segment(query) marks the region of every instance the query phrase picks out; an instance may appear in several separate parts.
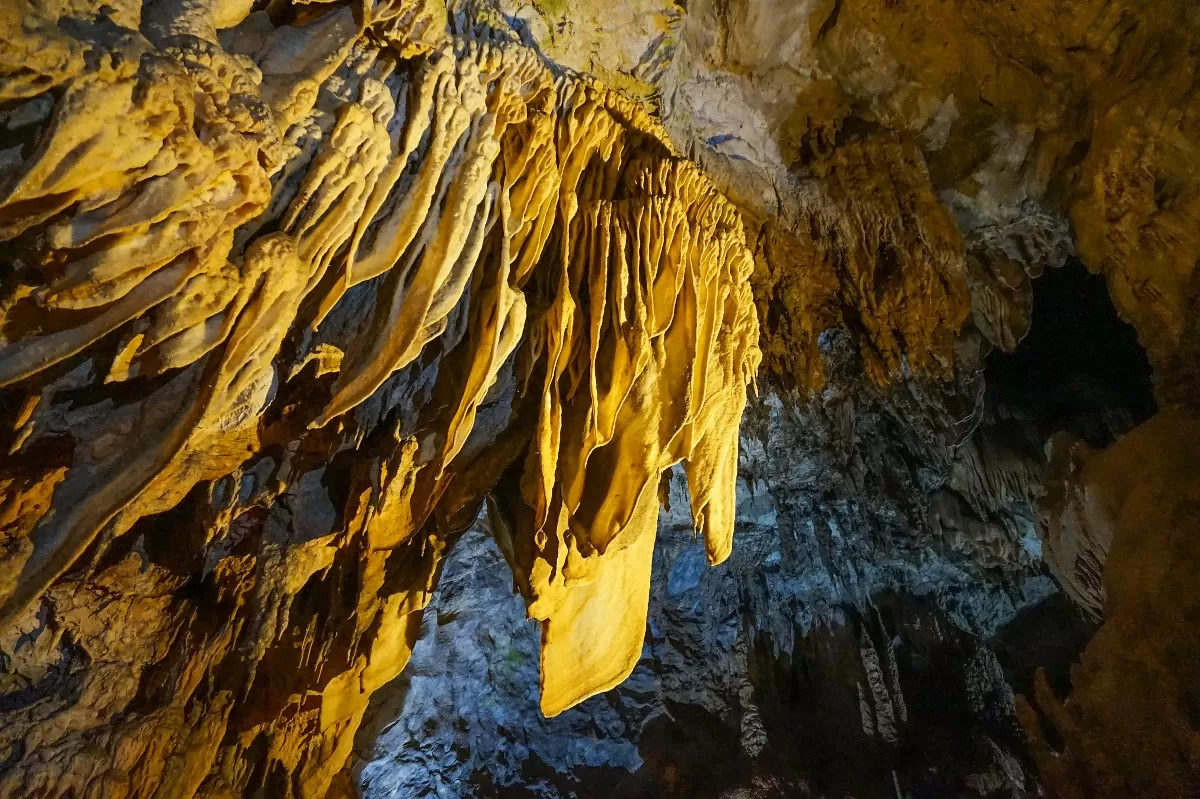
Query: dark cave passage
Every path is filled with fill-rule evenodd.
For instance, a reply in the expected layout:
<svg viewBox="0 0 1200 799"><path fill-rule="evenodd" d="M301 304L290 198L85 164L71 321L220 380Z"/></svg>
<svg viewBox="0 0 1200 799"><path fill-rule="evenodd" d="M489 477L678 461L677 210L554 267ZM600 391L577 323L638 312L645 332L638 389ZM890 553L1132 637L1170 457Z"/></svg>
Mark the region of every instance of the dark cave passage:
<svg viewBox="0 0 1200 799"><path fill-rule="evenodd" d="M1035 425L1043 439L1063 429L1099 448L1112 443L1115 435L1126 432L1150 417L1157 409L1151 381L1151 366L1132 326L1119 319L1102 276L1091 274L1078 259L1072 258L1062 268L1052 269L1033 282L1033 319L1030 332L1012 353L995 351L988 357L986 371L990 400L1019 412Z"/></svg>

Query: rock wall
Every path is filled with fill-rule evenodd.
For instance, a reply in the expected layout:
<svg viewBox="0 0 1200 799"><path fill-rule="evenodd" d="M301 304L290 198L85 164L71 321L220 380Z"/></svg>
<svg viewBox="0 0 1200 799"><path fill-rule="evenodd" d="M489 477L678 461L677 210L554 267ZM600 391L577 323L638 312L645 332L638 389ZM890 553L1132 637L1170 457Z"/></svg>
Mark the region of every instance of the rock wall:
<svg viewBox="0 0 1200 799"><path fill-rule="evenodd" d="M913 547L928 546L930 532L978 564L1017 568L1024 531L1039 527L1048 565L1075 603L1097 617L1106 613L1102 575L1114 525L1089 523L1097 501L1064 437L1050 449L1046 489L1041 488L1052 433L1065 428L1098 449L1113 443L1154 410L1154 401L1117 401L1083 371L1037 372L1044 384L1014 385L1028 364L1010 360L990 391L972 383L995 351L1017 351L1034 323L1035 280L1075 258L1103 276L1119 315L1132 323L1150 358L1159 406L1194 405L1200 390L1195 371L1197 180L1194 174L1197 16L1187 3L998 4L924 0L790 3L750 0L729 2L569 4L506 2L496 3L548 56L574 69L623 73L626 87L657 105L672 139L743 211L757 262L753 278L767 372L784 386L820 390L820 401L835 407L864 376L880 387L883 411L902 422L880 433L955 465L952 472L913 468L911 455L845 466L846 484L804 505L821 518L851 499L891 496L913 514ZM1135 739L1138 726L1085 733L1099 718L1082 710L1082 719L1055 724L1077 732L1066 751L1078 795L1189 792L1200 780L1184 771L1155 782L1155 757L1121 758L1118 770L1099 753ZM743 476L761 473L779 494L803 494L802 486L755 460L754 434L744 434ZM852 440L863 405L856 403L814 434L825 443ZM827 533L795 545L795 551L842 565L847 549ZM887 562L888 543L865 534L861 551L870 563ZM769 524L785 559L794 522L779 516ZM1152 725L1158 704L1122 704L1122 712ZM609 37L606 25L637 12L652 25L618 25L622 35ZM769 457L811 452L800 434ZM1067 778L1054 778L1048 788L1075 796ZM1113 644L1084 660L1117 657ZM1173 660L1177 675L1195 672L1188 662ZM556 762L575 775L578 764L566 756ZM1175 734L1181 742L1193 725L1181 721ZM944 378L931 385L909 373Z"/></svg>
<svg viewBox="0 0 1200 799"><path fill-rule="evenodd" d="M1056 796L1187 796L1200 784L1200 763L1197 759L1194 679L1199 648L1194 622L1194 582L1200 511L1200 423L1193 409L1166 409L1108 449L1093 455L1072 452L1076 468L1063 484L1048 514L1056 548L1050 561L1063 573L1068 590L1081 584L1096 591L1096 581L1079 579L1098 563L1103 566L1102 598L1105 621L1071 673L1071 696L1060 700L1045 675L1039 675L1033 703L1021 700L1020 713L1040 769Z"/></svg>
<svg viewBox="0 0 1200 799"><path fill-rule="evenodd" d="M743 429L736 544L732 555L719 569L707 569L704 546L694 540L687 517L687 480L678 472L669 481L652 572L648 633L638 665L623 684L549 720L537 714L536 629L527 623L499 554L487 535L485 518L451 552L406 673L374 696L356 746L363 794L368 797L841 796L895 796L894 781L911 795L987 795L971 786L1032 786L1036 780L1017 731L1005 672L986 679L970 670L975 660L999 668L988 641L1020 612L1046 599L1056 586L1038 570L1036 525L1018 500L1005 505L1020 536L1010 540L999 523L989 554L955 531L930 529L912 513L931 497L915 484L920 471L935 485L949 479L950 466L925 461L927 450L903 450L880 403L867 391L825 402L786 404L774 394L752 402ZM912 472L889 474L903 456L915 459ZM828 423L844 419L846 440Z"/></svg>

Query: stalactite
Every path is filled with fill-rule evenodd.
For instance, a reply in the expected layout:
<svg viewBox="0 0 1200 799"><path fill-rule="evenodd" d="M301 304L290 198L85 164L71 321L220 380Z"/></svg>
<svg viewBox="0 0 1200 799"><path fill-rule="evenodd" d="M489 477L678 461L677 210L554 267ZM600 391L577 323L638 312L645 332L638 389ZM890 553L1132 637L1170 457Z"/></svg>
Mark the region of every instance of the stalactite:
<svg viewBox="0 0 1200 799"><path fill-rule="evenodd" d="M898 740L896 716L897 710L888 691L886 679L880 664L878 653L871 638L864 631L860 640L860 659L872 701L873 715L873 731L883 740L894 745Z"/></svg>
<svg viewBox="0 0 1200 799"><path fill-rule="evenodd" d="M23 737L22 762L4 778L40 797L99 783L140 794L156 780L172 796L223 795L270 786L281 795L321 796L342 767L370 694L402 670L443 553L490 493L497 530L533 617L542 621L542 709L551 715L624 679L641 651L661 474L681 461L690 481L694 519L714 564L730 554L740 415L758 365L757 324L748 282L753 263L738 216L635 103L583 77L552 75L533 51L461 13L450 34L436 4L403 1L360 9L281 7L270 14L228 5L154 3L138 15L95 20L69 36L51 4L0 17L0 116L15 120L15 163L0 189L0 236L16 254L0 300L0 384L21 399L12 453L53 452L31 472L4 464L3 646L46 619L85 656L123 658L131 675L107 712L65 701L53 714L79 711L74 727L31 738L35 716L17 717L5 735ZM197 596L179 594L149 634L162 639L118 655L95 625L81 626L88 600L64 604L64 592L111 592L143 619L190 578ZM127 585L134 538L150 564L143 597ZM134 706L159 717L159 741L117 711ZM188 533L174 533L154 520L186 507ZM72 761L69 774L38 767L42 754ZM81 748L89 737L105 753L85 765ZM53 111L39 118L20 109L49 100ZM57 399L65 391L86 399L75 409ZM100 674L82 665L85 685Z"/></svg>

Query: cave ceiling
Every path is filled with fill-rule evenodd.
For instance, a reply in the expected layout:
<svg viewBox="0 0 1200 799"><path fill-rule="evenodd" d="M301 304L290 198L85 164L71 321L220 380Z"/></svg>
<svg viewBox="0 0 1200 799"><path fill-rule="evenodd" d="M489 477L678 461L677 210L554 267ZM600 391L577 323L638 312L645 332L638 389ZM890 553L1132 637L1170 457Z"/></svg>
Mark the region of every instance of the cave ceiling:
<svg viewBox="0 0 1200 799"><path fill-rule="evenodd" d="M19 0L0 7L0 550L0 797L352 796L353 743L373 696L405 671L446 558L482 518L539 633L539 710L553 717L629 678L644 648L661 511L671 500L714 567L737 551L755 468L773 491L807 491L804 458L824 447L827 503L862 501L913 561L948 549L964 579L1045 572L1099 629L1062 699L1044 680L1015 705L1038 777L1055 796L1189 795L1200 783L1195 617L1200 509L1200 11L1188 0L997 3L980 0L608 0L351 0ZM1068 264L1094 272L1147 362L1147 398L1111 399L1082 378L1036 390L1011 369L988 386L987 360L1018 352L1034 324L1063 303L1035 306L1036 282ZM862 558L883 558L880 542L864 538Z"/></svg>

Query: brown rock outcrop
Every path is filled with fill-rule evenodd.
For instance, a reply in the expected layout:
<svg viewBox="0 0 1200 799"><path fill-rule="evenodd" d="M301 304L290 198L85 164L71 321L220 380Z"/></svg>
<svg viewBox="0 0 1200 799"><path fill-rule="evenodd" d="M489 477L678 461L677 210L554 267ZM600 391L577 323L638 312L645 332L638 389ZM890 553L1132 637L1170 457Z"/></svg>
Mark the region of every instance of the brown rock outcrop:
<svg viewBox="0 0 1200 799"><path fill-rule="evenodd" d="M1108 549L1106 561L1093 550L1086 559L1089 567L1103 561L1103 594L1090 572L1087 598L1102 596L1105 621L1072 671L1070 697L1059 701L1044 676L1037 684L1036 704L1055 737L1048 736L1034 707L1022 700L1018 707L1040 769L1054 795L1063 797L1190 796L1200 782L1199 732L1190 711L1196 703L1195 678L1200 641L1196 628L1195 566L1200 559L1200 422L1193 411L1165 410L1112 447L1084 460L1075 487L1051 521L1058 526L1054 558L1099 546ZM1079 585L1080 558L1060 564L1068 591Z"/></svg>

